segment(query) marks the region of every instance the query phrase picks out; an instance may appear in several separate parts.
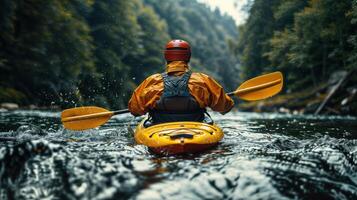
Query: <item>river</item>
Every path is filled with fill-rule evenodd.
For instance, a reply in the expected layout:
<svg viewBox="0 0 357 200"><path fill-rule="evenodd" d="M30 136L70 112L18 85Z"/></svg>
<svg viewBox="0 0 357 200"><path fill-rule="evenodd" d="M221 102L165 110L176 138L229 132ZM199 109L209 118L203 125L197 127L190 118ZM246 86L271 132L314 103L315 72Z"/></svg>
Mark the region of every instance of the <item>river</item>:
<svg viewBox="0 0 357 200"><path fill-rule="evenodd" d="M60 113L40 111L10 111L0 113L0 199L175 199L179 200L184 199L357 199L357 118L349 117L252 113L232 112L223 116L213 113L213 117L218 125L222 127L225 133L224 139L214 148L199 154L176 156L161 156L153 154L144 146L136 144L128 128L133 127L141 120L128 115L114 116L107 124L99 128L80 132L64 130L60 122Z"/></svg>

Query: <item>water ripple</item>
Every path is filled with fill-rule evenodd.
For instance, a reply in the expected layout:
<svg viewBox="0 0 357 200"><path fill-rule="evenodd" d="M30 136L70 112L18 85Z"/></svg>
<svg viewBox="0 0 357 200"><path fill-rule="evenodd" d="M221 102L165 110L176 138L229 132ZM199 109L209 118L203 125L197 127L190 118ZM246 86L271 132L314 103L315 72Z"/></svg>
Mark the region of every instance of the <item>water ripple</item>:
<svg viewBox="0 0 357 200"><path fill-rule="evenodd" d="M114 117L105 126L87 131L70 131L63 129L60 123L59 113L38 111L0 112L0 199L357 199L357 119L353 117L245 113L232 113L222 116L213 113L213 117L225 132L225 137L218 146L200 154L176 156L161 156L153 154L145 146L135 144L130 128L134 128L141 118L134 118L127 115Z"/></svg>

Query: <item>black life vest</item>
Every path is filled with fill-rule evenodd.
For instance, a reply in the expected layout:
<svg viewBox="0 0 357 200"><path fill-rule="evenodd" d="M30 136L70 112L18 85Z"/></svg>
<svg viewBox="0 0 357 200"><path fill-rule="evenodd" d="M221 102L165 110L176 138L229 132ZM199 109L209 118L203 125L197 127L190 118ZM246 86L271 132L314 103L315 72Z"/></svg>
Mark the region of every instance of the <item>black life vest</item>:
<svg viewBox="0 0 357 200"><path fill-rule="evenodd" d="M170 76L166 73L161 73L163 80L164 84L164 88L163 93L160 98L156 103L155 109L149 111L151 117L154 124L167 122L182 121L194 121L203 122L204 118L205 109L200 107L198 103L192 95L190 94L188 86L188 82L191 76L192 72L188 71L181 76Z"/></svg>

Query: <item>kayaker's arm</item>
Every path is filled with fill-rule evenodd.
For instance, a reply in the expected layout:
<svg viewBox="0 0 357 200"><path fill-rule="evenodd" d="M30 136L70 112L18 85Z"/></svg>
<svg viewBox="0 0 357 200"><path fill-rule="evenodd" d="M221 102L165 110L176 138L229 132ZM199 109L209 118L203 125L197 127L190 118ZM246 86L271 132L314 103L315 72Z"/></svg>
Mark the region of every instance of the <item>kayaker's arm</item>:
<svg viewBox="0 0 357 200"><path fill-rule="evenodd" d="M129 100L128 107L132 115L136 116L140 116L145 114L149 111L148 110L154 107L156 102L160 97L160 95L162 92L163 85L160 74L154 74L143 81L135 90L132 95L131 99Z"/></svg>
<svg viewBox="0 0 357 200"><path fill-rule="evenodd" d="M228 96L225 92L221 85L215 81L215 80L208 76L207 77L205 82L206 84L206 86L210 92L210 95L209 102L207 102L209 107L213 110L222 114L224 114L228 112L233 108L234 104L234 102L231 97Z"/></svg>

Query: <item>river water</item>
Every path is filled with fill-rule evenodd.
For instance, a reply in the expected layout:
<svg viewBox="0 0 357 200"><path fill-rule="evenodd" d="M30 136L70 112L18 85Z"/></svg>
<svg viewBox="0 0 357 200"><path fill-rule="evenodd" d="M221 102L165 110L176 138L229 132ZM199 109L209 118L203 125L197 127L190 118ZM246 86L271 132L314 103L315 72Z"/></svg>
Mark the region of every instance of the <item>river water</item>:
<svg viewBox="0 0 357 200"><path fill-rule="evenodd" d="M232 112L224 116L212 114L215 122L223 128L225 136L218 146L200 154L177 156L161 156L153 154L144 146L136 144L128 128L136 125L141 119L125 115L113 117L107 124L99 128L81 132L65 131L60 122L60 113L39 111L14 111L0 113L0 199L175 199L179 200L184 199L357 199L357 119L352 117L270 114Z"/></svg>

